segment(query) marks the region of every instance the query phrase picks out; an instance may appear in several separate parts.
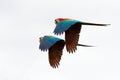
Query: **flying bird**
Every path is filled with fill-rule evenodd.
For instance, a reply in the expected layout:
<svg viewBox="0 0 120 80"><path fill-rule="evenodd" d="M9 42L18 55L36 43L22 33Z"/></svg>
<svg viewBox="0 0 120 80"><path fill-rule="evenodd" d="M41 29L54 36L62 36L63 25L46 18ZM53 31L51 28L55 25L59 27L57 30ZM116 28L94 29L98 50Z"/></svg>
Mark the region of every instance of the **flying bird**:
<svg viewBox="0 0 120 80"><path fill-rule="evenodd" d="M72 53L76 51L77 49L79 38L79 34L81 31L82 25L87 25L102 26L106 26L110 24L104 24L92 23L84 22L72 19L68 18L58 18L54 20L56 21L55 22L56 26L54 30L54 34L59 35L63 34L64 31L65 33L65 38L66 44L66 48L69 53Z"/></svg>
<svg viewBox="0 0 120 80"><path fill-rule="evenodd" d="M62 39L52 36L46 36L38 38L40 39L40 43L39 48L40 49L43 51L47 51L48 49L48 53L49 61L50 65L54 68L59 67L57 66L61 63L59 63L61 59L62 54L64 46L65 46L65 41Z"/></svg>
<svg viewBox="0 0 120 80"><path fill-rule="evenodd" d="M40 37L39 39L40 43L39 48L41 51L47 51L48 49L48 53L49 61L50 65L54 68L58 67L60 64L61 57L63 52L63 48L64 48L66 42L62 39L52 36L43 36L45 37ZM78 46L88 47L92 47L93 46L81 44L78 44Z"/></svg>

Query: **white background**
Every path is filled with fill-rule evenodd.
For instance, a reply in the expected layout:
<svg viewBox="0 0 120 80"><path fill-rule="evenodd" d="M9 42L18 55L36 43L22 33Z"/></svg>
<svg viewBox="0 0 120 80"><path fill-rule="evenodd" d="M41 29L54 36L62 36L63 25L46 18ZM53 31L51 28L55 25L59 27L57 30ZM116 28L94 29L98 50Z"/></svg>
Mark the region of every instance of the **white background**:
<svg viewBox="0 0 120 80"><path fill-rule="evenodd" d="M120 4L119 0L0 0L0 80L120 80L120 41L120 37L119 39L120 33ZM49 35L54 35L53 33L54 27L55 29L54 19L60 17L66 17L75 19L88 22L104 23L108 23L112 25L111 26L105 27L87 26L83 26L81 33L79 44L80 43L88 44L96 46L91 48L78 47L78 50L73 54L68 54L65 49L58 69L54 69L50 67L48 60L48 56L47 52L42 52L38 49L39 45L39 38L40 36ZM63 36L57 36L61 38L65 38Z"/></svg>

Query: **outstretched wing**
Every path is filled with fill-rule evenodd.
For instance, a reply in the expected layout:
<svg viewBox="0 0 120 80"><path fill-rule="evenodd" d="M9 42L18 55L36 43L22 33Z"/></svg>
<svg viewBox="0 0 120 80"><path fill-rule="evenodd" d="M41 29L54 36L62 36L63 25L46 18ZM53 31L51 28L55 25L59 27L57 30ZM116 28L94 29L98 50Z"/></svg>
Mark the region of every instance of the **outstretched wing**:
<svg viewBox="0 0 120 80"><path fill-rule="evenodd" d="M59 40L61 41L56 42L53 46L49 48L49 61L50 65L54 68L59 67L57 66L61 63L59 63L61 59L62 54L65 43L64 40Z"/></svg>
<svg viewBox="0 0 120 80"><path fill-rule="evenodd" d="M69 53L71 53L75 52L76 49L77 51L77 46L79 39L79 34L81 30L81 25L78 21L77 23L73 25L66 31L65 32L66 48Z"/></svg>

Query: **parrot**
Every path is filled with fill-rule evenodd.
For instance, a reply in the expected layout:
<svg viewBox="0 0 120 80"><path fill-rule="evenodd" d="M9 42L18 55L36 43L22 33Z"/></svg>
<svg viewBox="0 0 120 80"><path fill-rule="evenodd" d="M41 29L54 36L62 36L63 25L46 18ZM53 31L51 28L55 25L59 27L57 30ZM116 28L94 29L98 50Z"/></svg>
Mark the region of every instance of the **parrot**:
<svg viewBox="0 0 120 80"><path fill-rule="evenodd" d="M40 43L39 48L41 51L47 51L48 49L48 54L49 62L51 66L51 67L56 68L57 68L60 63L59 63L61 59L62 54L64 46L65 46L65 41L62 39L52 36L43 36L45 37L40 37L39 40Z"/></svg>
<svg viewBox="0 0 120 80"><path fill-rule="evenodd" d="M59 68L58 67L60 64L61 57L63 52L64 47L66 43L65 40L61 39L60 38L49 35L41 37L40 36L39 41L40 42L39 49L42 51L47 51L48 50L49 63L51 67L55 68ZM80 46L89 47L93 47L91 45L77 44Z"/></svg>
<svg viewBox="0 0 120 80"><path fill-rule="evenodd" d="M79 46L78 42L79 40L80 35L79 35L81 31L82 25L87 25L102 26L107 26L111 24L102 24L94 23L84 22L77 20L69 18L56 18L55 21L56 26L53 33L56 35L60 35L64 33L65 31L65 38L66 44L66 48L69 53L72 53L76 51L77 50L77 46Z"/></svg>

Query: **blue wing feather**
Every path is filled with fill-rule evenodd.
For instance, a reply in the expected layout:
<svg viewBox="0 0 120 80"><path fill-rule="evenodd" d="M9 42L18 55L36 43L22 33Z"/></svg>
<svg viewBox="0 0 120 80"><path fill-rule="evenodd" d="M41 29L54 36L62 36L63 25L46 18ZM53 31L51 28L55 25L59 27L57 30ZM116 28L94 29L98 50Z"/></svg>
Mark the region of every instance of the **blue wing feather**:
<svg viewBox="0 0 120 80"><path fill-rule="evenodd" d="M64 32L68 29L73 25L78 22L81 22L77 20L66 20L59 22L56 26L56 27L54 31L55 34L60 34Z"/></svg>
<svg viewBox="0 0 120 80"><path fill-rule="evenodd" d="M51 36L45 36L40 43L39 48L40 49L44 51L48 49L56 43L57 41L62 40L62 39Z"/></svg>

